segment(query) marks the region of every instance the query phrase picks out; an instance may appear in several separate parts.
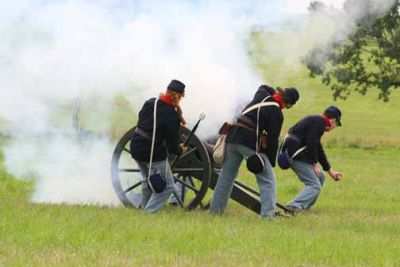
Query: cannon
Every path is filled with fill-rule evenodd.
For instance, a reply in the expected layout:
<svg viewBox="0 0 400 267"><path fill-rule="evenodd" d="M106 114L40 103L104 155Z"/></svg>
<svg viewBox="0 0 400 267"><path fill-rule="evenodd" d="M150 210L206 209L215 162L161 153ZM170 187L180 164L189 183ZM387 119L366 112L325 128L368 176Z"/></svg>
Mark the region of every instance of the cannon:
<svg viewBox="0 0 400 267"><path fill-rule="evenodd" d="M175 192L175 197L179 200L179 204L184 208L188 210L192 210L197 208L208 209L212 194L208 189L214 189L216 185L220 170L221 169L212 162L207 144L201 142L194 132L181 125L180 134L181 143L187 141L188 151L177 159L172 156L168 159L171 165L176 185L180 185L180 192ZM138 167L135 162L131 157L129 149L129 144L133 133L135 129L135 127L125 133L116 146L113 152L111 166L111 174L113 187L119 199L126 207L139 208L141 200L141 190L142 176ZM259 214L261 205L258 191L243 183L236 180L230 197L243 206ZM286 211L285 207L277 202L277 207Z"/></svg>

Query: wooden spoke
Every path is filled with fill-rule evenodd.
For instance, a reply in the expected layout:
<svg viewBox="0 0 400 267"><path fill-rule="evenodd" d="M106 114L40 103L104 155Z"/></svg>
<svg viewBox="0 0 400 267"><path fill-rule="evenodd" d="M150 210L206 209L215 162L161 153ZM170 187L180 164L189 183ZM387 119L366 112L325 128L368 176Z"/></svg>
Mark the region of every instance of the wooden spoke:
<svg viewBox="0 0 400 267"><path fill-rule="evenodd" d="M189 188L197 193L199 193L199 190L195 187L179 179L176 179L177 182L181 183L184 187L188 187Z"/></svg>
<svg viewBox="0 0 400 267"><path fill-rule="evenodd" d="M191 149L186 152L185 154L181 155L180 160L181 160L187 157L197 150L197 147L195 147Z"/></svg>
<svg viewBox="0 0 400 267"><path fill-rule="evenodd" d="M140 172L140 169L118 169L119 172Z"/></svg>
<svg viewBox="0 0 400 267"><path fill-rule="evenodd" d="M142 181L140 181L138 182L124 190L124 192L125 194L137 187L142 184Z"/></svg>

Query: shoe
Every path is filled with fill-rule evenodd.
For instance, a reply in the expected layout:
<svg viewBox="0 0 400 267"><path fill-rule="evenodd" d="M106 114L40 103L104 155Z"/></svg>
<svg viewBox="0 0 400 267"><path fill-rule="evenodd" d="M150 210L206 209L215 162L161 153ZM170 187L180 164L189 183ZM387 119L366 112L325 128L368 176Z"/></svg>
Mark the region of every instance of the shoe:
<svg viewBox="0 0 400 267"><path fill-rule="evenodd" d="M179 205L179 203L177 202L171 202L170 201L169 206L176 207L180 206Z"/></svg>
<svg viewBox="0 0 400 267"><path fill-rule="evenodd" d="M261 219L264 220L274 221L284 218L288 218L293 217L289 214L281 211L275 211L274 215L265 216L261 216Z"/></svg>
<svg viewBox="0 0 400 267"><path fill-rule="evenodd" d="M292 217L292 214L284 212L285 211L276 211L275 213L275 217L285 218L289 218Z"/></svg>
<svg viewBox="0 0 400 267"><path fill-rule="evenodd" d="M286 212L290 213L291 215L295 215L297 213L301 211L302 210L298 208L293 206L285 206Z"/></svg>

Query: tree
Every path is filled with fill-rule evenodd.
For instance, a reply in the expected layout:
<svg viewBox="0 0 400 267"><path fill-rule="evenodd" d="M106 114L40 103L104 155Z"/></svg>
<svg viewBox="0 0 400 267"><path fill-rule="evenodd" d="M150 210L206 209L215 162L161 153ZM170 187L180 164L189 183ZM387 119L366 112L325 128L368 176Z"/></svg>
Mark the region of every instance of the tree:
<svg viewBox="0 0 400 267"><path fill-rule="evenodd" d="M327 7L325 3L318 1L311 1L309 5L308 10L311 12L316 12L326 9Z"/></svg>
<svg viewBox="0 0 400 267"><path fill-rule="evenodd" d="M399 15L400 5L400 0L395 0L389 10L383 14L375 14L367 13L356 21L356 30L343 41L327 44L327 47L322 47L312 50L304 60L304 61L310 72L311 77L320 76L324 84L330 87L333 92L334 99L345 99L353 90L363 95L371 88L375 88L379 89L379 93L378 98L384 101L389 101L391 91L400 87L400 19ZM354 0L347 0L345 4L344 9L349 8ZM314 2L314 7L318 6ZM328 50L332 52L326 54ZM314 10L319 8L309 9Z"/></svg>

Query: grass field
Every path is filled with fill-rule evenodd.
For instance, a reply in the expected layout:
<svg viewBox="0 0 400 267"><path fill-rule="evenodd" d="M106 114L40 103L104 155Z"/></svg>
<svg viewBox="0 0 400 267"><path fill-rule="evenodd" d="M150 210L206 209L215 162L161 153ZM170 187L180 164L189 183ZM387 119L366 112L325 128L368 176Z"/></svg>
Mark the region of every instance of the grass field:
<svg viewBox="0 0 400 267"><path fill-rule="evenodd" d="M376 95L372 92L366 96L352 95L348 100L336 102L343 110L343 127L325 136L324 140L327 153L333 166L344 173L343 181L335 183L329 177L318 202L310 212L292 218L272 221L263 221L256 215L231 201L226 212L222 217L213 217L202 211L186 212L178 208L169 207L157 214L145 214L133 209L90 206L48 205L30 203L29 198L35 183L13 178L4 171L4 167L0 164L0 266L220 266L400 266L400 196L399 192L400 170L400 92L394 92L390 103L382 103L376 100ZM304 68L275 64L265 64L261 53L255 55L255 62L269 84L295 86L301 90L301 102L292 110L285 111L284 133L295 121L308 114L319 113L332 102L329 90L321 85L318 80L309 79ZM278 180L278 199L285 204L303 187L292 172L276 169ZM254 178L243 168L240 175L244 181L255 185Z"/></svg>
<svg viewBox="0 0 400 267"><path fill-rule="evenodd" d="M123 208L104 208L93 206L40 205L26 202L33 185L12 178L2 173L0 180L0 201L2 205L0 212L0 256L2 265L72 266L108 265L112 266L129 265L153 265L230 266L234 265L259 266L291 266L396 266L400 265L399 244L400 231L399 224L400 216L398 206L400 199L398 187L400 168L397 163L400 159L399 149L331 148L330 153L332 162L340 167L346 176L340 184L328 180L320 199L314 209L308 213L299 215L293 218L274 221L261 221L257 216L234 203L230 203L226 214L221 217L213 217L202 211L188 212L175 208L168 208L158 214L145 214L139 211ZM279 201L287 201L300 189L300 185L292 174L279 171Z"/></svg>

